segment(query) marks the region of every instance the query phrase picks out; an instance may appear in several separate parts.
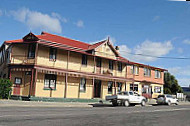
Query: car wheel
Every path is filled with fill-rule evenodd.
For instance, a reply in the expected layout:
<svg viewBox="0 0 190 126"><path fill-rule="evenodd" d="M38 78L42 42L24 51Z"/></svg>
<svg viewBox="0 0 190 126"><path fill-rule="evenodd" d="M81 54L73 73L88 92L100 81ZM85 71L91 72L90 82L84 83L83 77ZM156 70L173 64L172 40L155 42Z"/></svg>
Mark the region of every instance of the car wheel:
<svg viewBox="0 0 190 126"><path fill-rule="evenodd" d="M180 103L176 102L175 105L178 105Z"/></svg>
<svg viewBox="0 0 190 126"><path fill-rule="evenodd" d="M168 101L168 106L172 105L171 104L171 101Z"/></svg>
<svg viewBox="0 0 190 126"><path fill-rule="evenodd" d="M112 101L112 105L114 106L118 106L118 105L117 101Z"/></svg>
<svg viewBox="0 0 190 126"><path fill-rule="evenodd" d="M143 101L142 99L141 106L145 106L146 103L144 99Z"/></svg>
<svg viewBox="0 0 190 126"><path fill-rule="evenodd" d="M127 99L124 103L125 106L128 107L129 107L130 104L128 100Z"/></svg>

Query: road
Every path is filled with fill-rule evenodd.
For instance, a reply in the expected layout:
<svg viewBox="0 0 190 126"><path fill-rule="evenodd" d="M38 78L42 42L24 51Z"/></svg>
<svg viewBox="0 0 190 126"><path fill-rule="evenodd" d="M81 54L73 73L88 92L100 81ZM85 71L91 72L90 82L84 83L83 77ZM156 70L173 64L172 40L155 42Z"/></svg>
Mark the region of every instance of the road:
<svg viewBox="0 0 190 126"><path fill-rule="evenodd" d="M171 106L152 106L142 107L138 106L132 107L103 107L81 108L55 107L0 107L0 126L45 126L49 125L58 126L87 126L85 125L94 126L108 126L106 125L113 126L124 126L122 125L131 126L185 126L190 125L190 105L181 105L177 106L173 105Z"/></svg>

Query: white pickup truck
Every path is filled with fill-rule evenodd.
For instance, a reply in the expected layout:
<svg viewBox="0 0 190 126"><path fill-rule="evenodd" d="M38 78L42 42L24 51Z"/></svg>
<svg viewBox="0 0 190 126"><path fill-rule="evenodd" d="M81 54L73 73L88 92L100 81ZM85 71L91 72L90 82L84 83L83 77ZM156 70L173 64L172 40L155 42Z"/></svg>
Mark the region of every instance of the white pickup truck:
<svg viewBox="0 0 190 126"><path fill-rule="evenodd" d="M141 95L135 93L131 91L123 91L125 92L121 92L116 95L108 96L106 96L106 100L112 102L113 107L114 106L123 105L127 107L129 106L133 106L137 104L141 104L141 106L145 106L146 100L146 98L142 96L139 96Z"/></svg>

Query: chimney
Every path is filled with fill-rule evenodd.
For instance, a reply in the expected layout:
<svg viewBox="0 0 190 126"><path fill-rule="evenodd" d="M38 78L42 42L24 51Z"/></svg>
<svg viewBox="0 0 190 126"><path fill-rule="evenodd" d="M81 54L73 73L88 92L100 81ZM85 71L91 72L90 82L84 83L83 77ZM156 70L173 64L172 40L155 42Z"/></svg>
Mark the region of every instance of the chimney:
<svg viewBox="0 0 190 126"><path fill-rule="evenodd" d="M119 46L115 46L116 51L119 52Z"/></svg>

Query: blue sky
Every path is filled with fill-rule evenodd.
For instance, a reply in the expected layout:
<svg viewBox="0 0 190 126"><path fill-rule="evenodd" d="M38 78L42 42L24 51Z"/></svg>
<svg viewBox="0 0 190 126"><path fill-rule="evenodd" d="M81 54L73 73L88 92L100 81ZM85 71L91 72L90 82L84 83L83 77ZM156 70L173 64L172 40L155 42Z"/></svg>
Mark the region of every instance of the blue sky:
<svg viewBox="0 0 190 126"><path fill-rule="evenodd" d="M39 34L44 31L68 37L74 39L86 42L92 42L104 39L109 35L114 45L120 46L120 50L122 55L130 60L151 65L168 69L171 73L175 75L182 86L188 86L190 83L190 60L181 60L161 59L132 55L129 53L158 56L175 57L190 57L189 51L190 49L190 3L186 2L176 2L164 0L79 0L40 0L36 1L26 0L1 0L0 9L0 41L1 43L6 40L19 39L31 31L35 34Z"/></svg>

